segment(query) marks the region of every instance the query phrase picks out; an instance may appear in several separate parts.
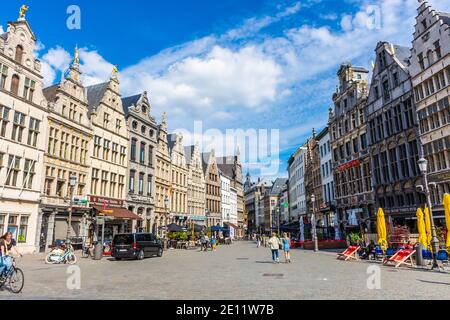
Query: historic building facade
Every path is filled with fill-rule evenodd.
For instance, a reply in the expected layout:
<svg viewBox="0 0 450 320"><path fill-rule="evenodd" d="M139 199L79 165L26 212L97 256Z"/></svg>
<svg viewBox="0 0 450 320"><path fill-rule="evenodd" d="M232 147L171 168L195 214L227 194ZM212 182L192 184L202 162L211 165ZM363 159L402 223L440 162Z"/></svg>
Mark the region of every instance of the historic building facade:
<svg viewBox="0 0 450 320"><path fill-rule="evenodd" d="M105 236L108 238L118 233L132 231L133 221L141 219L127 210L126 205L127 192L126 179L128 172L128 156L129 132L127 127L125 115L119 91L119 82L117 76L117 71L114 67L111 79L107 82L87 87L87 92L92 126L94 136L91 167L91 184L89 201L95 215L106 212L113 217L105 229Z"/></svg>
<svg viewBox="0 0 450 320"><path fill-rule="evenodd" d="M288 192L289 197L290 221L291 222L299 221L302 216L306 215L306 198L305 181L306 147L301 145L290 158L288 162L289 185Z"/></svg>
<svg viewBox="0 0 450 320"><path fill-rule="evenodd" d="M199 224L204 225L206 220L205 211L205 179L202 167L202 163L200 151L198 145L185 147L185 154L188 170L188 180L187 187L188 185L187 200L188 204L187 213L189 218Z"/></svg>
<svg viewBox="0 0 450 320"><path fill-rule="evenodd" d="M81 75L78 57L78 50L76 50L74 60L66 77L58 84L44 89L44 94L49 104L47 146L44 160L45 176L42 203L43 218L41 228L41 249L43 250L57 240L63 240L68 236L72 237L72 242L76 243L89 235L86 227L91 216L88 198L90 192L91 156L93 137L92 127L88 114L89 108L85 89L80 80ZM70 210L71 210L71 226L68 225ZM69 207L72 200L73 207Z"/></svg>
<svg viewBox="0 0 450 320"><path fill-rule="evenodd" d="M428 160L429 183L435 183L436 187L431 187L432 203L437 208L433 210L443 213L442 201L444 193L450 193L450 119L449 115L450 105L450 92L449 88L450 80L450 14L436 11L425 1L421 1L416 20L410 70L415 102L419 120L420 139L424 149L418 152Z"/></svg>
<svg viewBox="0 0 450 320"><path fill-rule="evenodd" d="M339 79L339 86L333 96L334 108L330 110L329 125L331 132L331 144L333 160L335 192L337 210L342 226L346 226L348 230L352 229L359 230L363 222L368 222L374 213L370 163L369 157L365 115L364 111L368 94L367 83L369 71L365 69L346 64L341 66L337 74Z"/></svg>
<svg viewBox="0 0 450 320"><path fill-rule="evenodd" d="M169 152L167 132L166 114L163 112L161 123L158 128L158 141L156 155L156 177L155 188L156 186L155 195L155 222L153 226L153 233L160 235L162 235L160 228L169 224L170 216L169 212L170 212L171 169L171 157Z"/></svg>
<svg viewBox="0 0 450 320"><path fill-rule="evenodd" d="M334 220L335 205L334 196L334 189L333 172L332 157L330 137L328 126L319 133L317 137L318 145L318 150L320 158L320 170L322 193L322 200L320 204L318 209L322 216L322 221L324 226L328 227L332 225Z"/></svg>
<svg viewBox="0 0 450 320"><path fill-rule="evenodd" d="M207 227L221 225L222 221L221 210L221 185L219 171L215 155L215 151L213 149L211 152L202 154L202 166L205 177L206 195L206 205Z"/></svg>
<svg viewBox="0 0 450 320"><path fill-rule="evenodd" d="M383 208L388 216L395 218L415 217L417 208L420 204L421 197L416 190L417 179L420 174L418 166L419 152L419 144L417 134L417 116L412 94L411 80L408 69L410 61L411 52L409 48L399 46L385 42L379 42L376 48L376 54L377 58L374 66L370 92L366 108L366 112L368 127L368 139L370 154L373 186L375 195L375 202L376 208Z"/></svg>
<svg viewBox="0 0 450 320"><path fill-rule="evenodd" d="M180 134L170 134L168 137L169 147L169 151L171 155L171 207L170 205L173 222L180 223L186 223L188 216L187 214L188 210L188 202L187 198L188 194L188 167L187 167L183 144L183 136Z"/></svg>
<svg viewBox="0 0 450 320"><path fill-rule="evenodd" d="M47 122L47 103L42 91L41 63L36 58L34 52L36 44L36 38L27 21L23 12L17 21L8 23L6 32L0 35L0 233L11 232L17 241L19 249L22 253L30 253L39 250L40 238L40 229L42 214L40 207L44 168L44 154L48 127Z"/></svg>
<svg viewBox="0 0 450 320"><path fill-rule="evenodd" d="M319 145L315 129L313 129L312 135L306 143L306 154L305 177L305 187L307 206L307 211L309 215L314 211L317 220L321 219L321 216L319 212L320 205L323 203L322 194L322 189L320 160ZM313 204L312 200L312 195L314 195L315 200Z"/></svg>
<svg viewBox="0 0 450 320"><path fill-rule="evenodd" d="M248 228L248 218L245 212L244 197L243 183L242 166L240 159L240 153L238 148L235 156L221 157L217 159L217 163L219 168L223 173L225 175L231 178L231 187L236 189L237 195L237 205L238 217L237 226L240 228L235 232L237 232L237 236L242 237L244 234L246 228Z"/></svg>
<svg viewBox="0 0 450 320"><path fill-rule="evenodd" d="M221 208L222 224L225 222L230 222L231 216L231 190L230 192L231 184L231 178L226 176L221 172L219 170L221 185L220 193L221 195Z"/></svg>
<svg viewBox="0 0 450 320"><path fill-rule="evenodd" d="M143 220L137 220L133 230L149 232L152 228L154 220L155 208L154 202L155 190L154 186L155 180L155 170L158 126L154 118L151 115L151 108L146 91L144 93L122 99L122 103L130 135L130 139L128 145L129 155L128 159L127 192L126 205L128 210L138 215Z"/></svg>

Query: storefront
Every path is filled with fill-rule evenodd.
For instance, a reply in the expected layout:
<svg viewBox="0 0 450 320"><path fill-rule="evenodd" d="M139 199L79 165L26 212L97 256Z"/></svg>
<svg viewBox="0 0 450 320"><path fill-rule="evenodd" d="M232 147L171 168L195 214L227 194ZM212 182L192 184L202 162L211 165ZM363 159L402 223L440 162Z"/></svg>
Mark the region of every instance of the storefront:
<svg viewBox="0 0 450 320"><path fill-rule="evenodd" d="M103 234L105 241L112 241L116 234L125 233L132 233L133 222L137 222L142 221L141 217L128 210L124 208L103 207L95 206L93 208L94 212L94 216L103 218L101 224L96 222L95 231L95 236L100 240ZM95 221L99 221L98 219Z"/></svg>

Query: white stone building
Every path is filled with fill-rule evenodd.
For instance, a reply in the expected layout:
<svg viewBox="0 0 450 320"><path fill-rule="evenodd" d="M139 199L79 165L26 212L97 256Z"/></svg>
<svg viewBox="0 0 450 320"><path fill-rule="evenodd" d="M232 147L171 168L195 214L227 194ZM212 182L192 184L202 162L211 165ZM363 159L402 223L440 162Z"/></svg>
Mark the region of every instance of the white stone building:
<svg viewBox="0 0 450 320"><path fill-rule="evenodd" d="M323 202L320 206L319 210L322 215L322 221L324 226L328 226L332 225L334 216L334 181L333 177L332 156L330 138L328 127L327 127L318 134L317 139L319 144L320 164L320 168L322 184L322 196Z"/></svg>
<svg viewBox="0 0 450 320"><path fill-rule="evenodd" d="M306 148L302 146L296 150L289 160L289 165L288 169L289 177L289 194L290 214L291 222L298 221L300 216L306 215L306 206L305 183L306 153Z"/></svg>
<svg viewBox="0 0 450 320"><path fill-rule="evenodd" d="M220 172L221 190L221 204L222 224L224 223L222 222L230 222L231 212L231 208L230 199L231 195L230 193L231 179L221 173Z"/></svg>
<svg viewBox="0 0 450 320"><path fill-rule="evenodd" d="M36 58L34 52L36 44L36 38L26 19L22 17L16 21L8 23L6 33L0 35L0 233L11 232L18 245L19 251L23 253L33 253L39 249L40 235L41 214L39 206L41 198L42 187L44 183L44 152L46 144L47 130L47 104L42 91L43 83L41 73L41 64Z"/></svg>

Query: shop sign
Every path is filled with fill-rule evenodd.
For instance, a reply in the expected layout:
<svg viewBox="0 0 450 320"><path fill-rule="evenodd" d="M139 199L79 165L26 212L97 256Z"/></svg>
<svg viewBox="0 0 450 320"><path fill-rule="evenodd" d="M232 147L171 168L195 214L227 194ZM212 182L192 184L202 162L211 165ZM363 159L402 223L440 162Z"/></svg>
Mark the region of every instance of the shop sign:
<svg viewBox="0 0 450 320"><path fill-rule="evenodd" d="M82 208L88 208L90 204L89 200L87 196L74 196L72 199L72 205L73 207Z"/></svg>
<svg viewBox="0 0 450 320"><path fill-rule="evenodd" d="M355 167L359 166L361 163L362 162L358 159L346 163L337 167L336 170L341 172L352 168Z"/></svg>
<svg viewBox="0 0 450 320"><path fill-rule="evenodd" d="M90 196L90 202L97 205L104 205L105 203L109 206L119 207L123 207L123 205L124 201L122 200L113 199L95 196Z"/></svg>
<svg viewBox="0 0 450 320"><path fill-rule="evenodd" d="M431 176L430 174L430 182L438 182L449 181L450 179L450 172L446 172L446 173L439 174Z"/></svg>

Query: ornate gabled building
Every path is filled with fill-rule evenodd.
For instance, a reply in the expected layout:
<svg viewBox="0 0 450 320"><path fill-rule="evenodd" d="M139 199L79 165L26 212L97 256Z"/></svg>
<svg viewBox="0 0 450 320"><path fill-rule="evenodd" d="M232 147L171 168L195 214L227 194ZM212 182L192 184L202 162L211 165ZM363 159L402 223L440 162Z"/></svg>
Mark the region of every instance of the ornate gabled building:
<svg viewBox="0 0 450 320"><path fill-rule="evenodd" d="M442 216L443 212L442 200L445 193L450 193L450 72L450 13L439 12L435 10L425 1L421 1L416 19L410 70L416 108L419 120L420 139L424 149L419 151L428 161L429 182L434 183L435 187L430 188L433 208L437 216Z"/></svg>
<svg viewBox="0 0 450 320"><path fill-rule="evenodd" d="M221 220L221 184L218 166L214 150L210 151L212 152L202 154L202 166L205 178L206 192L206 205L207 227L221 225L222 221Z"/></svg>
<svg viewBox="0 0 450 320"><path fill-rule="evenodd" d="M85 89L80 79L81 75L78 57L78 50L76 50L74 60L68 71L67 76L62 78L59 84L44 89L44 94L49 104L47 146L44 160L45 172L45 178L42 202L43 216L41 230L42 238L40 243L43 250L56 240L66 239L67 236L71 237L74 244L84 237L88 236L88 230L85 228L90 217L90 209L88 205L89 185L91 170L91 157L93 132L90 120L88 116L89 107ZM72 210L70 220L70 227L69 222L70 210ZM74 202L71 209L70 201Z"/></svg>
<svg viewBox="0 0 450 320"><path fill-rule="evenodd" d="M236 231L238 237L244 236L244 231L248 226L248 218L245 213L244 195L243 186L242 165L240 159L240 154L238 149L237 155L217 158L217 163L219 170L223 172L223 174L231 179L231 187L236 189L237 195L237 206L238 224L239 230Z"/></svg>
<svg viewBox="0 0 450 320"><path fill-rule="evenodd" d="M47 131L47 103L42 91L43 83L41 73L41 63L35 57L36 38L25 17L24 10L21 10L20 18L13 22L8 22L6 32L0 35L0 233L11 232L17 241L19 249L22 253L30 253L38 250L40 241L40 229L42 214L39 208L43 183L44 159Z"/></svg>
<svg viewBox="0 0 450 320"><path fill-rule="evenodd" d="M172 222L183 224L187 222L188 203L187 199L188 187L188 170L185 157L183 143L183 136L180 134L170 134L168 137L168 144L171 157L171 184L170 211Z"/></svg>
<svg viewBox="0 0 450 320"><path fill-rule="evenodd" d="M330 110L329 125L331 132L331 144L333 155L335 194L337 209L339 219L348 231L355 230L360 230L363 222L367 222L374 214L370 164L367 139L366 120L364 112L368 94L367 83L369 71L363 68L351 66L349 63L341 66L337 74L339 81L339 86L333 96L334 108Z"/></svg>
<svg viewBox="0 0 450 320"><path fill-rule="evenodd" d="M158 126L155 120L151 115L151 108L146 91L144 93L128 97L122 99L122 103L130 135L130 139L128 145L129 155L128 159L127 190L126 206L128 210L138 215L143 220L136 220L137 225L133 229L140 232L145 231L149 232L152 228L154 220L155 207L154 203L155 191L154 185L155 181L155 172L157 141Z"/></svg>
<svg viewBox="0 0 450 320"><path fill-rule="evenodd" d="M187 198L188 206L187 210L188 218L201 224L206 224L205 205L205 191L205 179L202 167L202 163L200 151L198 145L185 147L185 154L188 170L188 181L187 183L188 187Z"/></svg>
<svg viewBox="0 0 450 320"><path fill-rule="evenodd" d="M158 135L156 157L155 205L155 222L153 226L153 234L163 235L161 228L169 224L170 216L169 214L170 210L170 204L171 172L171 158L168 145L166 115L167 114L163 113L161 123L158 128Z"/></svg>
<svg viewBox="0 0 450 320"><path fill-rule="evenodd" d="M108 82L88 87L87 94L94 137L91 168L91 183L89 200L95 214L105 214L111 216L112 221L108 221L104 235L108 238L118 233L132 231L133 221L142 219L126 209L127 188L126 179L128 172L128 154L129 134L119 89L120 85L117 76L117 69L114 68L112 76Z"/></svg>
<svg viewBox="0 0 450 320"><path fill-rule="evenodd" d="M415 216L417 208L421 203L421 198L415 187L420 174L418 166L419 152L419 143L417 135L417 116L412 94L412 86L408 68L410 63L411 50L408 48L385 42L379 42L376 48L376 61L374 65L372 81L365 113L367 117L368 129L368 139L370 154L373 186L375 195L375 208L383 208L388 216L395 219L402 219Z"/></svg>

